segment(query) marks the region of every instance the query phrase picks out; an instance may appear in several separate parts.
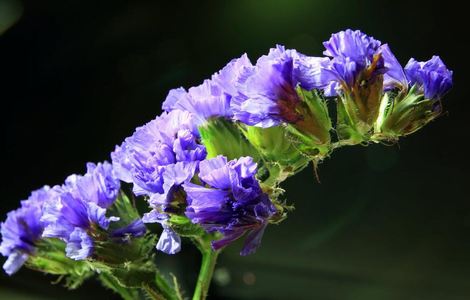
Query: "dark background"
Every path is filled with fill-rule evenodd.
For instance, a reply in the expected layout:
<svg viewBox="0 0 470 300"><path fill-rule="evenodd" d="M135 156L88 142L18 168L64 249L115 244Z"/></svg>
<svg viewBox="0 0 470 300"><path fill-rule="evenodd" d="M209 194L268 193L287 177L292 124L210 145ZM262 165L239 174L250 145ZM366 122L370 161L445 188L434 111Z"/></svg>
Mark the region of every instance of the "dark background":
<svg viewBox="0 0 470 300"><path fill-rule="evenodd" d="M160 1L36 1L0 0L0 63L1 143L1 219L34 189L63 182L67 174L84 172L84 162L108 160L110 151L138 126L152 119L161 112L160 105L170 88L195 86L234 58L247 51L253 62L277 42L310 55L321 55L323 41L332 33L347 28L359 29L390 45L398 59L405 64L410 56L424 61L437 53L454 72L455 87L443 100L447 113L424 129L400 141L399 145L388 147L382 145L360 146L339 149L319 167L321 184L315 181L311 167L285 183L286 197L297 208L282 225L268 227L259 252L248 257L238 257L239 243L226 250L219 261L210 299L316 299L321 300L470 299L470 209L468 193L469 100L463 92L469 87L467 22L466 9L450 1L427 2L403 1L211 1ZM50 283L54 278L23 269L14 276L0 275L0 299L113 299L117 297L91 281L73 293ZM159 262L179 275L189 293L200 261L196 251L188 244L183 252L175 256L158 255Z"/></svg>

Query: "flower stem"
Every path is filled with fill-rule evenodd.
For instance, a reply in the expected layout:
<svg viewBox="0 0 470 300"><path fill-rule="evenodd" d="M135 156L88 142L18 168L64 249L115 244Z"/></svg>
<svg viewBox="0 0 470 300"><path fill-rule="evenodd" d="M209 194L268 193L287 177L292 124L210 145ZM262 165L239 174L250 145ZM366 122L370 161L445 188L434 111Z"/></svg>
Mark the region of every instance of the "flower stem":
<svg viewBox="0 0 470 300"><path fill-rule="evenodd" d="M166 298L164 297L159 293L151 287L145 283L142 286L143 289L148 297L149 298L153 300L166 300Z"/></svg>
<svg viewBox="0 0 470 300"><path fill-rule="evenodd" d="M199 238L194 240L202 255L202 259L201 266L196 285L193 296L192 300L204 300L207 296L209 288L212 278L218 255L220 251L216 251L212 250L209 239L205 238Z"/></svg>
<svg viewBox="0 0 470 300"><path fill-rule="evenodd" d="M99 276L99 278L102 284L106 287L112 290L116 293L120 295L124 300L131 300L135 299L138 295L138 293L137 289L127 288L122 286L114 276L107 272L101 272Z"/></svg>

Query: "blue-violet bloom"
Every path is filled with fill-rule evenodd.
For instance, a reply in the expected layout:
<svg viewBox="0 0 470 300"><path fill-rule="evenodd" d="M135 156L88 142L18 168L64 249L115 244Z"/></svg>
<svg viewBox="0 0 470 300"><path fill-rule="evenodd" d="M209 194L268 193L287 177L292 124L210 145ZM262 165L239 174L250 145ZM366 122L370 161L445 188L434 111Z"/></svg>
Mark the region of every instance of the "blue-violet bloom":
<svg viewBox="0 0 470 300"><path fill-rule="evenodd" d="M196 117L198 126L204 124L209 118L220 117L231 118L233 114L230 107L231 99L238 93L237 84L241 78L247 74L253 67L246 54L239 58L235 59L230 62L221 70L213 75L210 80L206 80L199 86L189 88L187 92L183 87L171 90L161 107L166 111L170 111L178 109L192 113Z"/></svg>
<svg viewBox="0 0 470 300"><path fill-rule="evenodd" d="M143 126L139 127L131 137L127 138L121 146L117 146L115 151L111 154L114 168L119 179L124 181L133 183L133 190L136 195L144 195L151 196L164 193L164 174L167 167L178 162L189 162L198 161L204 159L206 155L205 147L199 143L199 134L197 130L194 115L188 112L177 110L172 110L171 112L162 114L161 116Z"/></svg>
<svg viewBox="0 0 470 300"><path fill-rule="evenodd" d="M416 85L424 94L427 99L439 99L451 89L452 85L452 78L453 72L447 68L441 59L437 56L433 56L430 60L423 62L419 62L412 58L409 61L405 67L405 73L411 86Z"/></svg>
<svg viewBox="0 0 470 300"><path fill-rule="evenodd" d="M276 213L276 208L265 193L261 189L259 183L255 177L257 170L257 166L249 156L229 161L221 155L217 157L200 162L199 178L204 185L189 183L182 184L187 195L188 205L186 211L187 216L193 223L200 224L207 232L218 232L222 234L222 238L212 243L213 249L219 249L223 247L247 233L246 239L240 255L247 255L254 252L260 244L263 233L271 216Z"/></svg>
<svg viewBox="0 0 470 300"><path fill-rule="evenodd" d="M116 217L106 218L106 207L113 203L117 197L118 193L119 183L114 175L113 171L110 164L106 163L96 165L92 164L88 164L88 171L84 176L76 175L71 175L66 179L66 183L62 186L53 187L54 197L50 197L44 202L43 213L40 220L46 225L42 237L58 238L66 242L66 255L71 258L77 260L81 260L91 256L93 249L93 243L92 234L99 234L99 230L107 230L110 222L120 220Z"/></svg>
<svg viewBox="0 0 470 300"><path fill-rule="evenodd" d="M268 55L263 56L259 58L255 67L248 71L244 76L239 79L238 90L238 94L232 99L231 106L235 119L249 125L266 128L278 125L282 122L294 123L300 120L301 118L296 111L296 107L301 102L296 90L297 85L303 85L305 77L300 74L302 62L306 57L294 50L287 50L282 46L277 45L277 48L271 49Z"/></svg>
<svg viewBox="0 0 470 300"><path fill-rule="evenodd" d="M330 62L323 60L310 63L311 76L310 77L310 86L316 88L323 89L326 96L336 96L342 91L349 91L362 84L362 80L370 81L380 75L384 75L383 84L385 90L394 88L398 85L402 85L406 83L402 68L388 46L358 30L347 29L347 30L333 34L329 40L323 43L325 47L324 55L330 57Z"/></svg>
<svg viewBox="0 0 470 300"><path fill-rule="evenodd" d="M79 193L79 197L95 203L101 207L106 208L113 204L120 190L120 181L116 176L110 163L105 162L96 164L92 163L87 163L87 171L85 175L81 176L74 175L69 178L69 184L75 185L75 190Z"/></svg>
<svg viewBox="0 0 470 300"><path fill-rule="evenodd" d="M43 203L54 193L47 185L39 190L33 191L29 199L21 202L21 207L8 213L6 221L1 224L1 231L2 240L0 246L0 253L4 256L8 256L7 260L3 266L3 268L8 275L11 275L18 271L21 266L25 263L29 256L34 254L36 247L36 243L41 237L44 227L40 220L42 213Z"/></svg>

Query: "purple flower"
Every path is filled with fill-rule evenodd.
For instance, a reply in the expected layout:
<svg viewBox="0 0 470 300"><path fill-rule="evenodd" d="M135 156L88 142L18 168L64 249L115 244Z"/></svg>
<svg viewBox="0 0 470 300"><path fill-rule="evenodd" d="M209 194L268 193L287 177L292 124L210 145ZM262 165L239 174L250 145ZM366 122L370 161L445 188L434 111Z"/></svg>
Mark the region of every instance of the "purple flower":
<svg viewBox="0 0 470 300"><path fill-rule="evenodd" d="M224 92L232 97L238 93L238 89L237 87L239 83L244 81L244 77L250 74L253 68L253 66L246 53L239 58L234 59L227 64L223 69L213 75L212 76L211 80L219 86Z"/></svg>
<svg viewBox="0 0 470 300"><path fill-rule="evenodd" d="M205 185L198 185L191 183L182 184L187 195L188 204L185 215L194 223L200 224L207 232L219 232L223 234L222 239L212 242L213 249L219 249L223 247L247 233L245 243L240 255L247 255L254 252L259 245L265 228L270 217L276 213L276 209L266 194L262 190L255 176L257 170L257 166L250 157L243 157L236 160L229 161L222 156L200 162L199 178Z"/></svg>
<svg viewBox="0 0 470 300"><path fill-rule="evenodd" d="M453 72L449 70L438 56L433 56L430 60L423 62L419 62L412 58L409 61L405 67L405 72L410 85L416 85L424 94L427 99L439 99L446 93L447 93L452 86L452 78Z"/></svg>
<svg viewBox="0 0 470 300"><path fill-rule="evenodd" d="M185 88L182 87L170 90L165 100L162 104L162 109L167 112L169 112L175 109L176 109L176 105L180 100L181 99L187 96L187 92Z"/></svg>
<svg viewBox="0 0 470 300"><path fill-rule="evenodd" d="M197 142L198 137L188 130L185 129L178 131L177 136L173 144L173 151L175 155L176 161L181 162L186 162L199 161L204 159L207 155L205 147Z"/></svg>
<svg viewBox="0 0 470 300"><path fill-rule="evenodd" d="M191 88L187 91L183 88L174 89L170 91L162 106L165 111L171 111L177 109L191 113L196 117L198 125L205 123L209 118L216 117L222 117L231 118L233 114L230 107L231 98L237 93L236 85L239 80L252 66L246 54L241 57L230 62L220 71L212 76L212 80L205 80L201 85Z"/></svg>
<svg viewBox="0 0 470 300"><path fill-rule="evenodd" d="M141 127L137 128L134 134L125 140L125 142L112 153L113 163L116 169L120 170L118 174L122 180L131 181L134 185L134 193L137 195L145 195L164 194L164 173L167 168L179 162L189 162L198 161L204 159L206 155L205 147L199 143L199 134L195 125L195 121L194 117L191 113L178 110L174 110L168 113L165 113L161 116Z"/></svg>
<svg viewBox="0 0 470 300"><path fill-rule="evenodd" d="M381 42L365 34L358 30L355 31L349 29L333 34L329 40L323 43L325 47L324 55L329 56L330 60L329 62L323 59L311 60L307 60L308 64L304 68L308 69L310 66L310 87L316 88L324 90L326 96L337 96L340 91L350 91L357 88L361 85L363 81L370 81L380 75L384 75L384 88L389 89L393 88L397 85L403 85L405 82L402 68L390 50L387 44L381 44Z"/></svg>
<svg viewBox="0 0 470 300"><path fill-rule="evenodd" d="M301 87L307 90L311 90L315 88L323 89L327 88L331 81L335 79L334 75L329 72L324 72L330 65L330 59L326 57L312 57L306 56L301 60L300 60L296 69L296 75L300 83Z"/></svg>
<svg viewBox="0 0 470 300"><path fill-rule="evenodd" d="M175 162L174 154L170 146L163 144L158 144L153 146L153 148L141 149L134 148L130 153L129 157L132 162L132 167L131 172L133 184L134 184L133 189L134 194L139 195L150 195L154 193L162 193L164 167Z"/></svg>
<svg viewBox="0 0 470 300"><path fill-rule="evenodd" d="M198 125L203 123L208 119L212 117L231 117L230 102L230 96L223 91L220 86L210 80L206 80L200 85L195 87L191 87L186 94L180 93L179 98L171 105L166 100L162 105L171 109L177 109L189 112L196 116ZM169 102L174 101L171 97L175 94L170 92L169 96L171 100L168 100Z"/></svg>
<svg viewBox="0 0 470 300"><path fill-rule="evenodd" d="M181 239L180 237L175 231L165 224L162 224L163 228L163 230L158 242L156 246L157 249L165 253L170 254L174 254L178 253L181 249Z"/></svg>
<svg viewBox="0 0 470 300"><path fill-rule="evenodd" d="M181 161L198 161L204 159L206 155L206 151L204 146L198 143L199 135L196 126L196 121L194 117L191 113L178 110L172 110L171 112L162 114L161 116L141 127L137 128L133 135L125 140L121 146L116 147L116 150L111 154L114 168L117 170L116 174L122 180L128 182L132 182L134 186L133 190L136 195L146 195L150 196L164 193L164 174L167 167Z"/></svg>
<svg viewBox="0 0 470 300"><path fill-rule="evenodd" d="M283 122L295 123L301 118L297 113L295 109L300 101L296 91L297 86L304 77L299 74L299 65L304 56L298 53L294 50L285 50L283 46L277 46L277 48L270 50L269 54L261 57L257 62L256 66L249 71L240 81L238 88L239 92L232 100L231 105L234 114L234 118L246 124L265 128L275 126Z"/></svg>
<svg viewBox="0 0 470 300"><path fill-rule="evenodd" d="M368 64L371 63L378 50L381 45L381 42L370 37L358 30L348 29L331 35L331 38L323 44L326 50L322 54L331 57L337 57L350 58L351 60L364 67Z"/></svg>
<svg viewBox="0 0 470 300"><path fill-rule="evenodd" d="M55 187L56 195L46 200L44 204L44 209L41 220L46 225L42 237L59 238L67 243L66 250L67 256L73 259L78 260L84 259L91 255L93 248L92 239L88 233L95 232L100 228L104 230L108 229L110 222L120 220L116 217L106 218L106 209L99 206L94 202L79 197L80 193L76 191L74 186L66 185L62 187Z"/></svg>
<svg viewBox="0 0 470 300"><path fill-rule="evenodd" d="M149 199L149 203L152 208L160 212L174 212L173 209L178 207L179 203L178 199L172 199L175 193L182 184L190 181L193 177L195 173L198 166L198 162L179 162L172 165L167 166L164 175L163 193L159 193L151 195ZM173 200L176 200L176 203L172 204Z"/></svg>
<svg viewBox="0 0 470 300"><path fill-rule="evenodd" d="M174 254L180 251L181 247L181 238L167 225L167 221L169 218L168 213L177 213L185 203L184 198L177 192L181 190L180 186L184 183L188 183L193 177L198 165L198 162L178 162L178 163L168 166L164 174L164 184L163 186L164 192L160 194L153 194L148 201L152 210L148 213L144 214L143 221L145 223L160 223L164 230L158 241L156 249L168 254ZM180 197L174 196L179 195Z"/></svg>
<svg viewBox="0 0 470 300"><path fill-rule="evenodd" d="M67 183L74 186L73 188L79 195L78 197L95 203L101 207L106 208L113 204L116 199L120 189L120 180L115 176L112 165L107 162L95 164L93 163L87 163L87 173L82 176L73 175L69 177Z"/></svg>
<svg viewBox="0 0 470 300"><path fill-rule="evenodd" d="M34 191L26 201L22 201L20 209L12 211L7 214L7 218L5 222L1 223L1 232L2 240L0 246L0 253L4 256L9 256L3 267L6 273L10 275L14 274L26 261L31 254L34 254L36 242L40 239L44 228L40 220L42 213L42 209L43 203L55 193L47 186L35 191Z"/></svg>
<svg viewBox="0 0 470 300"><path fill-rule="evenodd" d="M179 197L180 185L191 180L198 166L198 162L206 158L207 153L205 147L200 144L194 114L178 109L168 112L136 130L134 134L130 137L112 154L113 164L119 170L118 174L122 180L127 180L133 183L133 190L136 195L146 195L151 208L150 212L144 215L143 222L148 223L158 222L166 228L166 221L169 213L175 213L184 203L184 199ZM167 234L161 236L160 241L156 248L167 253L174 252L177 247L168 247L168 241L165 242L161 239L173 238L177 234L168 232L168 228L163 231ZM176 238L171 241L173 245L178 242Z"/></svg>

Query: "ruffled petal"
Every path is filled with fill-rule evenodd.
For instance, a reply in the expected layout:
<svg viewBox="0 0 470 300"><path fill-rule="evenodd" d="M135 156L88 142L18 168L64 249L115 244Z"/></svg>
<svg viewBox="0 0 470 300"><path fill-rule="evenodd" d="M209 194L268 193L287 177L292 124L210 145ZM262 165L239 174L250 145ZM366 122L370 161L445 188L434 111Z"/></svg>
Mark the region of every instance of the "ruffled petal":
<svg viewBox="0 0 470 300"><path fill-rule="evenodd" d="M27 260L29 256L29 255L24 253L18 252L12 252L8 257L3 266L4 271L10 276L17 272L23 265Z"/></svg>
<svg viewBox="0 0 470 300"><path fill-rule="evenodd" d="M159 250L167 254L174 254L178 253L181 249L181 239L180 237L174 230L169 227L165 225L163 225L164 230L163 231L156 246L157 250Z"/></svg>
<svg viewBox="0 0 470 300"><path fill-rule="evenodd" d="M75 260L83 260L91 256L93 249L93 242L92 238L88 235L86 231L81 228L77 227L71 234L66 245L66 256Z"/></svg>

